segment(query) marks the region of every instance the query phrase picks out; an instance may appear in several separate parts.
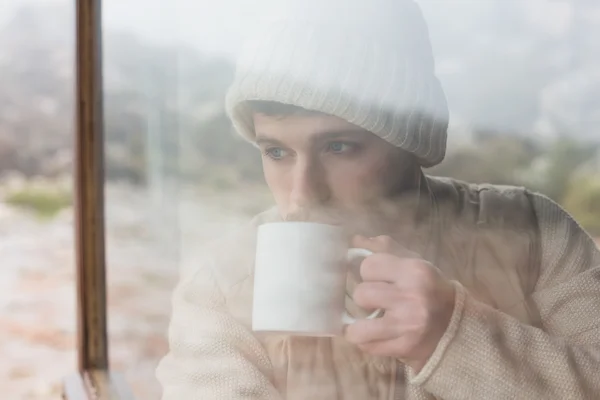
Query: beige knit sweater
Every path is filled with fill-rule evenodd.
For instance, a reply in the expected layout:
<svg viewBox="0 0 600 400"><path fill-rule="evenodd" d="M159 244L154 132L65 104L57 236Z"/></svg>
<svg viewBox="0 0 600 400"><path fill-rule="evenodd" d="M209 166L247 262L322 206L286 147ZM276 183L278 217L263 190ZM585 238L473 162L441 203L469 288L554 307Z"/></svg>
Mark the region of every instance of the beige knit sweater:
<svg viewBox="0 0 600 400"><path fill-rule="evenodd" d="M546 197L517 188L469 185L439 178L428 178L432 245L420 247L420 254L443 271L459 288L454 313L447 331L426 366L416 375L395 359L368 356L341 338L312 338L256 335L250 330L252 289L254 235L257 225L276 217L271 213L261 214L242 230L209 246L202 260L184 272L173 298L173 313L169 333L170 351L158 366L157 375L164 389L163 400L312 399L386 400L403 399L417 400L434 399L454 400L473 399L497 400L520 399L600 399L600 252L592 240L568 214Z"/></svg>

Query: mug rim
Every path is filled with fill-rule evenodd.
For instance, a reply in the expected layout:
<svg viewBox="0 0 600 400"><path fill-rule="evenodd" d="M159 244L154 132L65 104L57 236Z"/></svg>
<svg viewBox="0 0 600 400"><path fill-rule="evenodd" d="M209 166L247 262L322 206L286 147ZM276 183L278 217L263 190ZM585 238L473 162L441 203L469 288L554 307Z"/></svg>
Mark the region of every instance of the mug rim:
<svg viewBox="0 0 600 400"><path fill-rule="evenodd" d="M319 222L311 221L274 221L270 222L267 222L259 225L259 228L264 226L281 225L313 225L327 227L337 228L341 228L341 225L337 224Z"/></svg>

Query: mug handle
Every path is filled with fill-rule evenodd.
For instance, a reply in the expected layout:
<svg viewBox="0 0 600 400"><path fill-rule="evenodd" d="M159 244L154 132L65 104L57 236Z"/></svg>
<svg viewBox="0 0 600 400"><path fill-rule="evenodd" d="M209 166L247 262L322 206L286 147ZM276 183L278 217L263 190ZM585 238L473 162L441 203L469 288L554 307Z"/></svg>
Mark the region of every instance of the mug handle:
<svg viewBox="0 0 600 400"><path fill-rule="evenodd" d="M347 253L347 263L355 263L359 259L363 259L373 254L373 252L369 250L361 248L350 248ZM357 319L353 317L345 310L342 318L343 324L347 325L355 323ZM373 319L379 317L383 314L384 310L382 309L377 309L364 319Z"/></svg>

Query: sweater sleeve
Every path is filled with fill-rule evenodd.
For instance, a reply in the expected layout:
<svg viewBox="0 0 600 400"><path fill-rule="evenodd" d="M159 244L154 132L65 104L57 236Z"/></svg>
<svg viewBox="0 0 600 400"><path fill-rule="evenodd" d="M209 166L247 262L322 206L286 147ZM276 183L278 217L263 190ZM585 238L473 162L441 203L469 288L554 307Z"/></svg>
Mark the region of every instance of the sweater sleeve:
<svg viewBox="0 0 600 400"><path fill-rule="evenodd" d="M448 330L425 367L415 376L409 372L409 380L438 398L446 400L473 399L503 400L508 399L564 399L583 400L600 398L600 251L589 235L558 205L546 197L538 194L530 194L539 224L542 257L540 274L532 298L539 310L543 325L542 329L526 325L516 319L475 300L459 284L455 310Z"/></svg>
<svg viewBox="0 0 600 400"><path fill-rule="evenodd" d="M244 399L249 400L278 399L279 395L269 378L272 374L270 361L263 347L249 330L227 313L225 299L210 265L205 263L201 268L183 278L175 290L173 296L173 308L169 331L170 352L160 361L156 373L163 390L162 400L202 400L207 399L221 400Z"/></svg>

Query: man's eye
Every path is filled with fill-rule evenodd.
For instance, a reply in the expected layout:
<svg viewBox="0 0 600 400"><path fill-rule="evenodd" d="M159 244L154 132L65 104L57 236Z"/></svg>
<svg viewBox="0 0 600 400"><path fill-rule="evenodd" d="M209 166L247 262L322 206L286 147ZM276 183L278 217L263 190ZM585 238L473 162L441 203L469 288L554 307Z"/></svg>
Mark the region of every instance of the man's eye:
<svg viewBox="0 0 600 400"><path fill-rule="evenodd" d="M279 160L286 156L286 151L281 148L269 148L264 151L265 155L275 160Z"/></svg>
<svg viewBox="0 0 600 400"><path fill-rule="evenodd" d="M350 143L340 142L332 142L328 144L327 151L334 153L344 153L350 151L352 151L355 147L354 145Z"/></svg>

